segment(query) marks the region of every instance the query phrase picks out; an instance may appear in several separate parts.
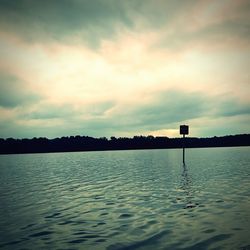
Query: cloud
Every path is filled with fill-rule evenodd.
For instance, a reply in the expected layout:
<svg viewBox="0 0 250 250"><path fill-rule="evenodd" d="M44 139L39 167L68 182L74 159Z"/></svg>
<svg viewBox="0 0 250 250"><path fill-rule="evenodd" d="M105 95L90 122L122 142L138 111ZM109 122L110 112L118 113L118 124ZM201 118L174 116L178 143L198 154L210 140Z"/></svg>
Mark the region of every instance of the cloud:
<svg viewBox="0 0 250 250"><path fill-rule="evenodd" d="M22 118L30 120L45 120L56 119L60 118L65 119L70 116L74 116L76 113L76 111L71 106L67 105L53 105L49 104L41 105L41 104L38 106L33 110L29 112L23 113L21 115Z"/></svg>
<svg viewBox="0 0 250 250"><path fill-rule="evenodd" d="M207 111L209 103L208 98L201 93L188 93L179 91L175 91L171 90L171 91L162 92L155 95L151 103L148 103L145 105L137 107L133 115L136 121L140 124L138 125L153 129L158 129L166 127L170 124L178 122L203 116Z"/></svg>
<svg viewBox="0 0 250 250"><path fill-rule="evenodd" d="M90 129L99 133L98 129L109 134L125 131L129 132L156 130L166 128L170 128L174 124L199 118L206 116L212 116L216 115L211 107L220 106L219 100L216 104L215 99L211 104L211 98L207 95L201 92L188 93L175 90L171 90L169 91L152 93L151 98L147 99L143 102L131 105L122 104L117 106L115 112L111 113L107 116L97 117L93 117L90 119L84 120L84 128L88 130Z"/></svg>
<svg viewBox="0 0 250 250"><path fill-rule="evenodd" d="M232 35L237 36L249 37L249 18L246 11L250 9L248 1L234 1L230 0L210 1L205 1L189 0L182 2L171 0L146 0L142 1L138 0L119 1L115 0L95 0L91 1L87 0L74 0L70 1L64 0L59 1L53 0L36 1L28 0L0 0L0 27L4 30L18 34L24 39L30 42L60 40L69 43L75 42L84 43L93 48L99 48L103 41L115 39L118 33L118 35L129 30L137 33L144 32L156 31L161 34L165 47L174 46L195 40L199 37L209 38L214 36L219 37L227 36L228 38Z"/></svg>
<svg viewBox="0 0 250 250"><path fill-rule="evenodd" d="M177 90L170 91L152 93L152 98L132 106L126 105L117 106L117 111L107 116L93 117L89 119L82 118L76 122L76 131L88 131L88 134L94 136L109 136L113 135L118 136L132 136L136 134L151 134L156 135L179 136L178 128L181 123L189 123L192 130L192 136L203 136L222 135L223 128L228 135L230 130L234 133L241 133L248 130L246 125L240 126L240 123L246 120L249 115L249 103L241 103L237 100L228 96L219 96L212 97L201 92L185 92ZM232 124L230 126L226 124L233 121L237 127Z"/></svg>
<svg viewBox="0 0 250 250"><path fill-rule="evenodd" d="M75 134L94 136L132 136L136 134L150 134L157 135L178 136L178 128L181 123L185 123L190 124L192 131L192 136L201 136L201 128L206 132L216 131L221 134L222 127L226 125L227 121L234 121L234 116L238 119L237 124L249 117L250 109L249 103L240 102L235 98L224 95L211 96L202 92L193 92L181 91L177 88L172 90L160 91L149 93L147 97L139 102L130 104L116 101L99 102L97 101L87 105L81 106L76 106L73 104L61 104L51 103L44 100L37 105L35 104L25 109L17 109L8 118L0 123L3 128L1 132L3 137L10 137L12 132L16 130L16 135L28 137L39 136L44 136L53 137L67 135L77 135ZM240 131L240 127L236 130L230 125L226 130ZM8 129L7 123L11 125Z"/></svg>
<svg viewBox="0 0 250 250"><path fill-rule="evenodd" d="M7 108L13 108L30 104L36 102L41 99L41 96L31 91L26 87L24 82L12 75L9 75L4 73L0 73L0 106Z"/></svg>
<svg viewBox="0 0 250 250"><path fill-rule="evenodd" d="M193 123L193 133L199 134L202 128L213 135L212 131L219 131L218 126L224 127L227 121L235 121L236 117L243 122L249 114L249 17L246 13L249 9L248 1L218 0L188 0L183 2L172 0L129 0L125 1L109 0L36 1L28 0L0 0L0 69L3 73L0 78L0 113L2 118L2 136L12 135L35 136L58 136L76 134L83 134L95 136L124 135L131 135L143 133L164 134L174 134L180 123ZM242 130L246 131L246 125L242 124ZM205 129L208 123L212 127Z"/></svg>
<svg viewBox="0 0 250 250"><path fill-rule="evenodd" d="M250 103L243 103L239 101L234 98L229 98L229 99L222 101L218 106L218 111L216 112L216 116L225 117L230 117L244 115L250 115Z"/></svg>
<svg viewBox="0 0 250 250"><path fill-rule="evenodd" d="M98 102L82 106L76 106L73 104L62 104L50 103L46 101L41 103L26 111L20 112L19 118L27 120L45 120L60 119L63 121L72 121L75 119L94 119L106 117L106 113L115 106L115 103L111 101L103 102Z"/></svg>
<svg viewBox="0 0 250 250"><path fill-rule="evenodd" d="M193 123L193 121L200 120L211 119L209 120L224 119L225 124L227 119L232 120L235 116L240 120L250 115L250 103L243 103L232 97L223 95L211 96L202 92L186 92L178 90L167 90L169 91L152 93L152 98L143 103L143 101L132 107L120 107L117 112L110 117L89 121L89 128L105 131L109 134L127 131L127 133L132 135L138 131L141 131L141 133L150 132L154 134L155 131L170 129L178 129L179 124L184 123ZM216 129L216 123L214 123L210 129L219 130L219 125ZM195 135L196 128L193 128L193 135ZM203 124L199 124L198 128L203 126Z"/></svg>
<svg viewBox="0 0 250 250"><path fill-rule="evenodd" d="M69 1L65 0L58 1L54 0L35 1L29 0L23 0L19 1L15 0L11 1L1 0L0 5L0 17L1 26L7 30L12 31L21 35L26 39L32 41L40 40L44 41L54 39L65 39L72 36L77 36L88 39L88 44L94 46L99 44L99 40L105 38L112 36L119 25L131 27L133 23L127 15L124 4L120 1L106 0L108 1L96 0L92 1L84 0L80 1L76 0Z"/></svg>
<svg viewBox="0 0 250 250"><path fill-rule="evenodd" d="M192 121L190 128L190 136L195 136L204 137L229 135L236 134L240 134L249 133L250 116L248 115L223 116L217 116L200 118Z"/></svg>

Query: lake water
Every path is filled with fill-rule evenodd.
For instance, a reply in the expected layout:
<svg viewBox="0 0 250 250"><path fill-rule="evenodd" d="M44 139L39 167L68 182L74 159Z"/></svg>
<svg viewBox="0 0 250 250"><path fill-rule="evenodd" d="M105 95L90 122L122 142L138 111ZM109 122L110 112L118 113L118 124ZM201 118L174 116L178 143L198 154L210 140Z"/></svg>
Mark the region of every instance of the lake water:
<svg viewBox="0 0 250 250"><path fill-rule="evenodd" d="M250 147L232 148L186 149L186 168L182 164L182 153L181 149L92 152L58 153L45 154L0 155L0 249L105 249L109 250L124 249L250 249Z"/></svg>

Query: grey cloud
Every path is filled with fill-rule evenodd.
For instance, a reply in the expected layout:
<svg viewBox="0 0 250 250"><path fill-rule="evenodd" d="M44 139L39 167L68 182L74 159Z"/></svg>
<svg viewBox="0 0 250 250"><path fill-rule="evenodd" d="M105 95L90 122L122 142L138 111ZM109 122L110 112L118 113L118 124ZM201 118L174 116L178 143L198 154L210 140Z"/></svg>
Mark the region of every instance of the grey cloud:
<svg viewBox="0 0 250 250"><path fill-rule="evenodd" d="M140 131L157 130L171 128L177 124L194 119L207 117L212 119L224 117L227 118L239 115L249 115L250 112L248 104L241 104L230 97L225 97L223 98L219 96L211 98L211 97L203 93L189 93L177 91L166 91L166 92L155 94L154 99L150 103L138 105L132 109L127 110L125 109L120 113L108 118L100 117L86 121L81 125L82 131L88 131L99 136L104 135L121 134L125 132L132 132L136 134Z"/></svg>
<svg viewBox="0 0 250 250"><path fill-rule="evenodd" d="M129 0L125 1L109 0L81 0L59 0L61 1L51 0L35 1L31 0L0 0L0 25L3 29L17 33L26 39L32 41L40 40L44 41L52 39L61 39L70 42L73 34L80 39L84 40L87 44L93 47L98 47L102 39L106 39L114 37L117 32L121 32L121 28L132 29L145 29L154 29L163 27L172 22L175 17L189 11L189 10L198 0L188 0L180 3L180 2L173 0L164 1L160 0ZM140 25L136 28L137 22Z"/></svg>
<svg viewBox="0 0 250 250"><path fill-rule="evenodd" d="M227 100L222 100L221 103L218 104L218 109L215 115L218 116L229 117L241 115L250 115L250 103L242 103L232 98Z"/></svg>
<svg viewBox="0 0 250 250"><path fill-rule="evenodd" d="M214 120L217 118L223 118L226 124L227 119L235 119L239 122L236 129L232 124L228 127L228 131L236 131L233 133L243 132L247 131L246 125L242 121L250 114L249 105L240 103L231 97L221 96L212 97L203 93L190 93L172 90L160 93L152 93L153 98L150 103L139 104L128 109L125 106L120 112L110 116L106 116L105 112L117 104L113 102L102 102L77 109L70 105L39 105L36 111L29 113L22 113L12 121L7 122L13 125L9 127L5 123L1 132L2 136L17 135L21 137L46 136L52 138L58 136L77 135L75 134L94 136L121 136L125 134L139 134L148 131L177 128L180 123L188 121L191 125L193 119L202 118ZM48 126L33 126L25 127L25 125L19 125L15 122L20 120L46 119L60 119L60 126L56 125L51 125L48 121ZM223 132L223 128L215 126L208 128L206 135L216 135Z"/></svg>
<svg viewBox="0 0 250 250"><path fill-rule="evenodd" d="M105 102L97 103L90 105L85 109L93 115L96 116L103 116L105 112L109 110L115 106L116 105L115 102L111 101L107 101Z"/></svg>
<svg viewBox="0 0 250 250"><path fill-rule="evenodd" d="M193 32L186 32L183 26L189 25L189 16L199 1L195 0L178 1L174 0L128 0L124 1L112 0L70 0L59 0L61 1L51 0L36 1L30 0L0 0L0 26L1 28L18 34L29 41L63 40L70 43L73 35L93 48L97 48L103 39L109 39L115 37L117 32L121 32L122 28L131 29L135 31L160 29L162 33L162 39L156 46L173 47L183 45L194 40L205 39L212 37L228 37L232 36L249 37L249 20L245 20L244 16L247 9L249 10L249 5L241 8L237 9L237 13L242 11L242 18L237 18L217 24L206 26L200 30ZM171 32L164 36L165 27L174 25Z"/></svg>
<svg viewBox="0 0 250 250"><path fill-rule="evenodd" d="M14 108L18 106L21 106L35 102L41 99L41 96L37 94L32 92L25 87L25 83L23 82L19 79L12 75L9 75L4 73L0 73L0 106L4 107L5 108Z"/></svg>
<svg viewBox="0 0 250 250"><path fill-rule="evenodd" d="M194 32L186 33L182 35L186 37L186 41L203 41L208 42L212 40L219 42L223 42L227 39L232 39L232 38L236 39L236 38L248 41L250 37L249 33L250 29L249 24L249 20L240 20L242 21L235 20L231 20L229 21L225 21L221 23L206 26L200 30Z"/></svg>
<svg viewBox="0 0 250 250"><path fill-rule="evenodd" d="M233 118L235 119L230 119L230 117L224 117L223 122L224 123L219 125L219 127L215 122L215 127L214 125L210 126L204 126L201 128L199 128L200 133L197 134L197 136L201 136L202 137L205 135L212 136L216 135L217 136L229 135L238 134L249 133L250 131L249 132L250 117L248 116L240 116L238 117Z"/></svg>
<svg viewBox="0 0 250 250"><path fill-rule="evenodd" d="M132 115L133 116L138 127L141 126L145 127L152 129L157 129L166 127L169 124L205 117L231 117L241 115L250 115L250 103L242 103L236 100L235 98L226 96L216 96L212 97L203 93L196 92L192 93L188 93L179 91L168 91L162 93L155 96L154 102L142 106L135 109Z"/></svg>
<svg viewBox="0 0 250 250"><path fill-rule="evenodd" d="M113 107L116 103L109 101L105 102L101 102L90 105L84 105L86 106L76 108L70 104L64 104L60 105L54 104L40 104L37 108L37 109L27 113L23 112L25 113L20 114L20 117L27 119L56 119L60 118L66 121L68 120L70 121L73 119L77 119L77 117L82 116L87 116L91 115L95 119L100 119L97 117L102 117L106 111Z"/></svg>
<svg viewBox="0 0 250 250"><path fill-rule="evenodd" d="M159 93L155 94L154 98L150 103L144 104L140 104L127 110L125 108L119 113L111 117L97 117L93 119L85 121L81 124L82 131L90 131L99 135L109 135L135 131L136 135L140 131L157 130L167 128L177 122L181 122L189 119L190 120L195 118L204 116L209 109L210 103L207 97L198 93L190 93L190 94L183 92L169 91L167 92Z"/></svg>
<svg viewBox="0 0 250 250"><path fill-rule="evenodd" d="M26 119L55 119L60 118L67 119L67 117L71 117L76 115L76 111L69 105L51 105L45 104L47 105L40 105L36 110L29 113L22 114L23 117L24 115Z"/></svg>
<svg viewBox="0 0 250 250"><path fill-rule="evenodd" d="M26 129L28 128L24 126L16 123L16 122L11 119L7 119L3 120L0 120L0 138L16 138L33 137L34 134L32 130L30 129Z"/></svg>
<svg viewBox="0 0 250 250"><path fill-rule="evenodd" d="M131 16L140 20L144 28L160 28L164 27L171 22L175 17L184 13L188 12L197 1L198 0L188 0L180 2L173 0L132 0L127 2L127 6Z"/></svg>
<svg viewBox="0 0 250 250"><path fill-rule="evenodd" d="M147 124L151 128L159 129L165 126L169 123L173 123L195 118L199 117L204 115L207 110L209 105L208 98L200 94L196 93L189 93L173 91L169 91L161 94L155 97L155 101L153 103L142 106L135 110L134 116L136 120L138 120L140 125Z"/></svg>
<svg viewBox="0 0 250 250"><path fill-rule="evenodd" d="M62 39L72 35L82 35L93 44L98 43L98 39L112 35L115 31L117 23L128 27L134 25L124 9L124 5L121 1L107 0L108 1L96 0L92 1L86 0L79 1L75 0L70 1L64 0L57 1L53 0L36 1L30 0L15 0L11 1L5 0L0 0L0 20L1 26L18 33L23 33L26 39L35 40L58 39Z"/></svg>
<svg viewBox="0 0 250 250"><path fill-rule="evenodd" d="M206 26L198 30L193 31L189 31L181 30L182 31L175 30L165 35L163 31L161 38L153 46L153 48L164 48L166 47L174 49L189 48L193 44L202 44L213 47L214 43L219 44L225 45L225 41L230 41L238 39L242 42L249 43L250 33L249 23L244 22L232 21L226 21L219 24L214 24Z"/></svg>
<svg viewBox="0 0 250 250"><path fill-rule="evenodd" d="M180 5L176 4L173 6L178 7L174 10L172 18L165 20L164 25L168 26L170 24L170 30L166 29L165 33L163 28L161 31L161 38L154 44L153 48L163 48L167 47L170 48L179 49L183 47L190 47L190 45L199 43L200 44L210 45L213 46L213 43L219 43L223 45L225 41L228 42L238 39L242 42L249 44L250 30L249 22L250 20L248 14L250 10L250 3L241 3L238 8L233 11L235 13L229 13L233 16L227 17L217 22L214 22L211 20L204 21L204 25L201 26L196 29L188 29L189 26L195 25L194 20L192 13L199 11L194 9L200 1L185 1L185 6L181 1ZM169 5L168 1L166 1L166 7L170 6ZM159 20L156 15L156 23L158 19ZM200 18L202 19L202 14ZM227 7L230 9L230 6ZM199 23L199 20L196 21ZM173 23L171 23L172 19Z"/></svg>

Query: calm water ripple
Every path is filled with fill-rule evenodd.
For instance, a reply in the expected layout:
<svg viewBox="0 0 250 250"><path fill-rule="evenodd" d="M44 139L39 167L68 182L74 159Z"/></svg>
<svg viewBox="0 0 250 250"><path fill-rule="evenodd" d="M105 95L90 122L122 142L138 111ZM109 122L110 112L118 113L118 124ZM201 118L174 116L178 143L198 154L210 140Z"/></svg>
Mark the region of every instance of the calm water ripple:
<svg viewBox="0 0 250 250"><path fill-rule="evenodd" d="M0 249L105 249L109 250L126 249L216 249L250 249L249 227L250 223L249 209L250 205L250 147L234 148L187 149L187 166L182 167L182 150L151 150L129 151L90 152L43 154L15 155L0 155Z"/></svg>

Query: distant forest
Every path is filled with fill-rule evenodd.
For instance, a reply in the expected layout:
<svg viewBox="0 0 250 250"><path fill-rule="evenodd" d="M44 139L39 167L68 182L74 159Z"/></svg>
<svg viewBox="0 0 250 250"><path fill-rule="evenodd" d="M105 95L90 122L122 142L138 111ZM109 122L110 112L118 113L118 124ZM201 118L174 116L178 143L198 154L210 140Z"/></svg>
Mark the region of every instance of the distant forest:
<svg viewBox="0 0 250 250"><path fill-rule="evenodd" d="M96 138L85 136L74 136L51 139L44 138L22 139L16 139L10 138L4 139L0 139L0 154L38 153L59 152L88 151L118 150L147 149L157 149L178 148L182 148L184 144L186 148L213 147L220 147L243 146L250 146L250 134L242 134L240 135L232 135L219 137L203 138L196 138L188 137L184 139L180 138L157 137L151 136L134 136L133 138L119 137L121 138L112 137L108 140L106 137Z"/></svg>

